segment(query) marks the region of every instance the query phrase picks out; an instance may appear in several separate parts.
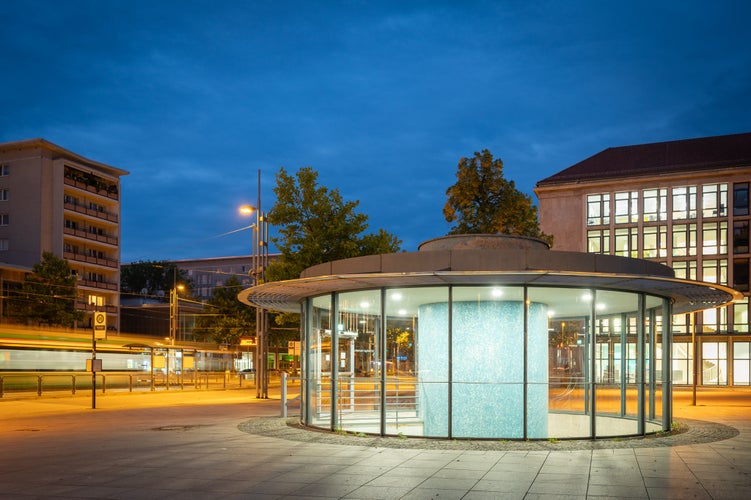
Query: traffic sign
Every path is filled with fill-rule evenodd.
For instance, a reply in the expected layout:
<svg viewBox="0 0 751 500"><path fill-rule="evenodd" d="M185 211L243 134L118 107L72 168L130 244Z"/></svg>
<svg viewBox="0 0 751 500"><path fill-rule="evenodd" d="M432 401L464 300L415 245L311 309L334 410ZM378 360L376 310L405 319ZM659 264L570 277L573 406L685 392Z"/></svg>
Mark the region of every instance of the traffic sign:
<svg viewBox="0 0 751 500"><path fill-rule="evenodd" d="M94 330L95 338L99 339L102 338L106 338L107 323L106 320L106 313L102 312L94 312Z"/></svg>

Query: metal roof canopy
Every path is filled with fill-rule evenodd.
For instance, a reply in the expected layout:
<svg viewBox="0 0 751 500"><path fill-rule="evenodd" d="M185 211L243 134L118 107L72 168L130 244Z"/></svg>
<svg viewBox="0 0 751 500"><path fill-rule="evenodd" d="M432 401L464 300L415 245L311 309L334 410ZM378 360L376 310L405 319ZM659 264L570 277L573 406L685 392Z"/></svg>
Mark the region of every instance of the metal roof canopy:
<svg viewBox="0 0 751 500"><path fill-rule="evenodd" d="M626 257L535 249L483 249L431 250L360 257L330 262L306 269L300 279L267 283L241 291L237 297L242 303L276 311L299 312L301 302L306 298L329 293L382 288L394 288L451 285L497 285L502 286L525 285L605 289L649 294L668 298L673 302L673 313L682 313L718 307L742 298L743 294L727 286L675 278L672 269L659 263Z"/></svg>

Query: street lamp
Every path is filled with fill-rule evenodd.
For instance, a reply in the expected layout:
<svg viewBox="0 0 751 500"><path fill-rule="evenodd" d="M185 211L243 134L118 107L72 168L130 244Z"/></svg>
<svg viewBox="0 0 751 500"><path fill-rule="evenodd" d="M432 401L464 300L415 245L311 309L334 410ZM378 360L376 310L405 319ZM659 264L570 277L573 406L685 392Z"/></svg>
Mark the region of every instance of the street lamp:
<svg viewBox="0 0 751 500"><path fill-rule="evenodd" d="M256 206L246 205L239 207L239 212L243 215L249 216L256 213L256 223L250 226L253 230L252 234L252 241L251 276L254 287L264 282L265 270L268 260L268 226L265 214L261 211L260 186L260 169L258 175L258 200ZM268 316L266 310L256 306L256 344L255 377L257 392L256 398L268 399L268 338L267 334L268 324Z"/></svg>

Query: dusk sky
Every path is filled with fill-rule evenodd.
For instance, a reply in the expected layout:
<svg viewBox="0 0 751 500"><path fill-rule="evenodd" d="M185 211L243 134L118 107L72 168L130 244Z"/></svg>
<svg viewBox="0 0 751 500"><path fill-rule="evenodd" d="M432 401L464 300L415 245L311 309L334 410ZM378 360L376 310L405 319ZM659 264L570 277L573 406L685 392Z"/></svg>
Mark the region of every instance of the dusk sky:
<svg viewBox="0 0 751 500"><path fill-rule="evenodd" d="M307 165L318 171L320 185L339 189L345 200L360 200L358 211L370 216L370 232L382 228L402 239L404 250L415 251L419 242L448 233L442 210L460 158L486 148L505 162L504 175L535 200L532 190L536 182L609 147L751 131L751 2L745 1L314 1L4 0L0 2L0 143L40 137L88 158L131 172L122 181L122 262L244 255L250 252L250 231L228 233L251 223L238 214L238 205L256 202L258 169L262 171L262 209L271 209L276 174L281 166L291 173Z"/></svg>

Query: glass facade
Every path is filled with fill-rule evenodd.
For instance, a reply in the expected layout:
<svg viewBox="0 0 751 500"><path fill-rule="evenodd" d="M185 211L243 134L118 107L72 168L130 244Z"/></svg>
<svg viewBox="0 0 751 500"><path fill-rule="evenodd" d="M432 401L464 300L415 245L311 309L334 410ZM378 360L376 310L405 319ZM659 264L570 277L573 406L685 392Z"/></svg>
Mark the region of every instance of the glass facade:
<svg viewBox="0 0 751 500"><path fill-rule="evenodd" d="M338 431L451 438L540 439L638 435L670 429L669 398L663 398L663 388L676 367L667 354L676 352L663 332L663 316L671 317L669 300L644 293L589 288L519 285L501 286L490 284L394 287L328 293L303 300L303 424Z"/></svg>
<svg viewBox="0 0 751 500"><path fill-rule="evenodd" d="M709 182L705 184L667 186L645 186L637 190L618 191L615 185L611 191L585 194L586 210L586 252L643 258L661 262L671 267L678 278L720 284L748 294L751 286L751 254L749 250L749 181ZM695 315L697 334L705 340L712 335L712 342L706 344L704 349L696 347L696 353L700 356L697 383L704 385L746 385L745 358L738 358L749 340L748 297L720 309L708 309ZM679 357L673 356L674 363L683 355L688 367L692 367L694 346L686 343L692 332L692 317L686 313L673 317L672 330L676 345L688 345L689 349L681 348ZM673 384L693 384L691 371L682 366L674 370Z"/></svg>

